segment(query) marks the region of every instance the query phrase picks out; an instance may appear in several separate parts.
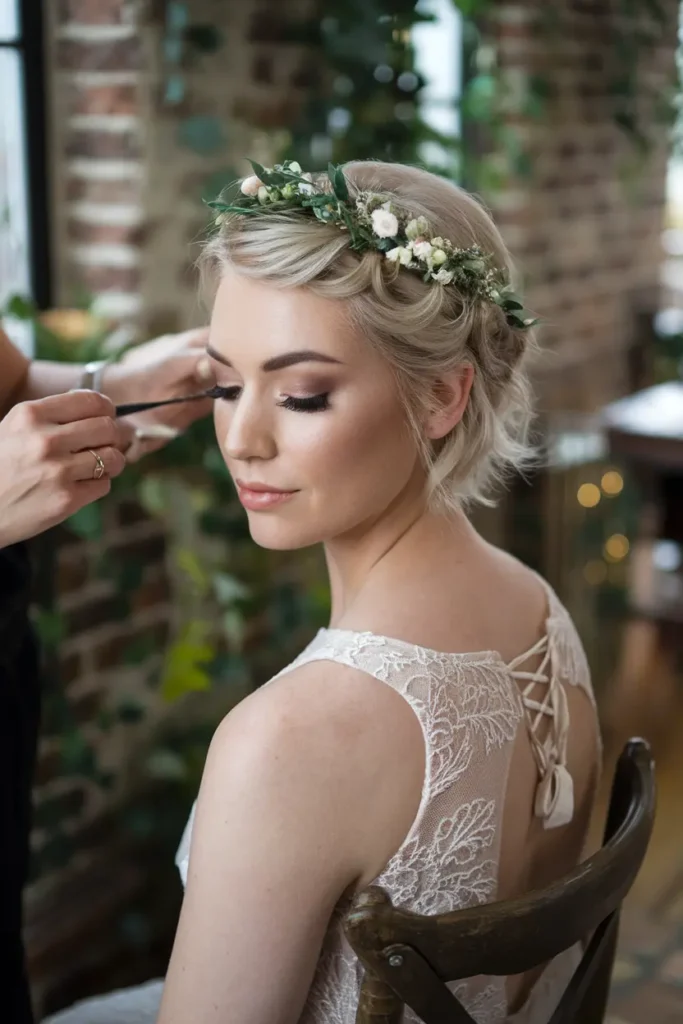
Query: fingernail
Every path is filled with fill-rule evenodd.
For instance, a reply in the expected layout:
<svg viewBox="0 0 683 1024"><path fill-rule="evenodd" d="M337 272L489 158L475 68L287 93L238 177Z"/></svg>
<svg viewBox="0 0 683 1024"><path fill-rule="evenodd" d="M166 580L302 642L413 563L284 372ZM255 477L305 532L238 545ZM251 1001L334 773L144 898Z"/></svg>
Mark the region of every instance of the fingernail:
<svg viewBox="0 0 683 1024"><path fill-rule="evenodd" d="M199 379L205 381L211 379L212 373L210 360L205 356L198 361L196 367L196 374Z"/></svg>

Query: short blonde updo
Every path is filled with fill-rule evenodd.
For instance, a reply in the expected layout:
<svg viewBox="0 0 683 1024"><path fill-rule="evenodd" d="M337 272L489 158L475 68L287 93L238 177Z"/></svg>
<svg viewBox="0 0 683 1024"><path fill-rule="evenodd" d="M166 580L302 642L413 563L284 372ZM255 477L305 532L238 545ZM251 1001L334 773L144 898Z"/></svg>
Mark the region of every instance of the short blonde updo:
<svg viewBox="0 0 683 1024"><path fill-rule="evenodd" d="M199 263L214 279L230 267L249 277L264 279L282 287L307 287L320 295L345 302L351 324L373 343L393 368L428 474L430 504L444 512L474 501L490 505L493 486L532 461L534 451L528 440L533 407L527 365L535 341L531 329L510 327L501 308L490 301L468 299L453 286L422 282L421 276L387 260L375 250L358 255L349 248L349 234L297 211L270 212L260 216L229 217L205 246ZM500 234L486 210L469 193L441 177L411 166L370 161L347 163L343 168L352 198L356 190L385 194L400 208L428 220L432 233L449 239L456 247L480 246L508 276L511 272L510 258ZM446 437L435 443L425 439L419 427L425 410L435 407L439 378L467 362L474 367L474 383L463 419Z"/></svg>

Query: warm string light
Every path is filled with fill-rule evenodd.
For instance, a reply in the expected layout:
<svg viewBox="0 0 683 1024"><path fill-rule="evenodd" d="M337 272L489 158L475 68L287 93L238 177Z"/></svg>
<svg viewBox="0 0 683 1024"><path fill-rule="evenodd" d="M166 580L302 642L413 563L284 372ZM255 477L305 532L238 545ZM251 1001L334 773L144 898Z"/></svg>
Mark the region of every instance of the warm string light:
<svg viewBox="0 0 683 1024"><path fill-rule="evenodd" d="M591 586L599 586L607 581L618 584L624 581L624 561L630 549L630 542L624 534L614 533L606 540L603 549L603 559L592 559L584 565L583 572L584 579ZM624 487L624 478L619 471L612 469L603 473L599 486L592 482L584 482L578 488L576 497L579 504L586 509L596 508L603 497L615 497L621 493Z"/></svg>
<svg viewBox="0 0 683 1024"><path fill-rule="evenodd" d="M625 535L616 533L609 537L604 546L604 550L605 558L611 562L618 562L625 558L628 553L630 545L628 539Z"/></svg>
<svg viewBox="0 0 683 1024"><path fill-rule="evenodd" d="M594 483L584 483L579 488L577 494L577 499L580 505L585 508L592 508L598 505L601 498L601 493L599 488Z"/></svg>
<svg viewBox="0 0 683 1024"><path fill-rule="evenodd" d="M604 494L610 497L616 496L623 490L624 482L622 475L617 470L610 470L603 474L601 481L601 487Z"/></svg>

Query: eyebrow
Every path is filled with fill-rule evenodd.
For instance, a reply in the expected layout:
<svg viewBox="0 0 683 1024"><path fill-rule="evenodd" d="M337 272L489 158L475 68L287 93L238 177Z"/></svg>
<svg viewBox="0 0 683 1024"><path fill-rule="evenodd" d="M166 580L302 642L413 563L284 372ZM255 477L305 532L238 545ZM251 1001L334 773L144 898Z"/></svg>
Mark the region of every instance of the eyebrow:
<svg viewBox="0 0 683 1024"><path fill-rule="evenodd" d="M271 372L286 368L304 362L317 362L341 365L340 361L334 358L312 350L299 350L290 352L271 358L262 364L261 369L266 372ZM209 345L206 350L210 357L228 367L232 368L232 363Z"/></svg>

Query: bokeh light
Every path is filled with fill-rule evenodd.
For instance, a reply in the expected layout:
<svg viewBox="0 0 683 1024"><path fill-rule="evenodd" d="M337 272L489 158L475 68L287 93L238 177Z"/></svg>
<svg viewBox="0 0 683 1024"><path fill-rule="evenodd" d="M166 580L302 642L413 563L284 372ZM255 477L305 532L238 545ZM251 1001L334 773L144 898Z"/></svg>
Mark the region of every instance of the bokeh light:
<svg viewBox="0 0 683 1024"><path fill-rule="evenodd" d="M599 488L594 483L584 483L579 488L577 494L577 499L580 505L586 508L593 508L598 504L601 498L601 493Z"/></svg>

